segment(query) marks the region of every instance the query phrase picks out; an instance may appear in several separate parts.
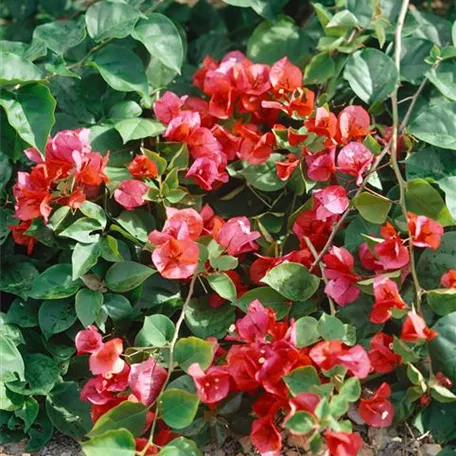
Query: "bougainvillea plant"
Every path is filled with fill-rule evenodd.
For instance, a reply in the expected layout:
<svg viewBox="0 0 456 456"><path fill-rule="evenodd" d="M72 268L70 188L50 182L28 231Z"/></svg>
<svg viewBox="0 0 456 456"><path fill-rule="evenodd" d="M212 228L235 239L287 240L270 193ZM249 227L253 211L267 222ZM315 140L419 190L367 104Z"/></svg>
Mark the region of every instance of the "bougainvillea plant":
<svg viewBox="0 0 456 456"><path fill-rule="evenodd" d="M36 22L33 35L2 42L2 115L1 188L2 298L5 302L0 325L0 374L1 444L28 438L28 451L36 451L51 439L54 428L80 441L85 455L98 456L104 451L127 456L155 454L198 456L210 442L222 449L225 441L248 435L256 452L263 456L280 455L288 435L307 451L335 456L357 456L364 446L362 429L407 425L445 446L441 456L451 454L456 437L456 239L456 156L456 25L404 1L329 1L303 9L294 1L231 0L214 7L202 0L191 7L180 3L101 0L81 9L46 1L25 2L22 9L7 1L8 37L23 18ZM305 19L301 28L286 13Z"/></svg>

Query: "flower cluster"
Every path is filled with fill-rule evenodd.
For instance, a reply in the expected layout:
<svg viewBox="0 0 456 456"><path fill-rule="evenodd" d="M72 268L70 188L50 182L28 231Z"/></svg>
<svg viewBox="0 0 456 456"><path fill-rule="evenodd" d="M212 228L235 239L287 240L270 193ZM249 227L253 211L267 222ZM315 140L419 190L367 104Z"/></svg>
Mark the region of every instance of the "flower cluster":
<svg viewBox="0 0 456 456"><path fill-rule="evenodd" d="M28 254L32 252L35 241L33 236L27 235L26 231L31 226L33 219L42 218L46 224L52 211L52 204L66 205L74 209L80 207L87 198L97 197L101 185L109 180L105 170L109 157L109 153L103 157L99 152L93 152L89 144L89 129L83 129L79 130L63 130L48 140L44 159L35 148L29 148L25 152L28 158L36 164L29 172L18 172L17 182L13 190L15 201L15 217L20 220L19 224L10 226L15 242L27 246Z"/></svg>

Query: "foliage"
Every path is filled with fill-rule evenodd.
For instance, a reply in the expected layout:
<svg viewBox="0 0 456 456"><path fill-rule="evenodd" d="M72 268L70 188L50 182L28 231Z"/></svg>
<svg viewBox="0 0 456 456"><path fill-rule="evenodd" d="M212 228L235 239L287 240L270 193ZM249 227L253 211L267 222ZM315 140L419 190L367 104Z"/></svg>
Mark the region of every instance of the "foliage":
<svg viewBox="0 0 456 456"><path fill-rule="evenodd" d="M405 0L299 2L294 0L227 0L221 6L202 0L192 6L169 0L103 0L92 2L6 0L1 7L1 59L0 244L2 248L0 347L1 443L27 439L27 451L37 451L51 439L54 429L81 441L86 455L117 454L201 455L201 448L213 440L221 448L227 438L248 435L260 454L280 453L283 430L303 436L313 453L325 445L331 455L356 455L363 444L346 414L354 406L367 426L384 427L406 421L450 449L456 438L455 383L456 266L455 239L456 22L453 8L443 18Z"/></svg>

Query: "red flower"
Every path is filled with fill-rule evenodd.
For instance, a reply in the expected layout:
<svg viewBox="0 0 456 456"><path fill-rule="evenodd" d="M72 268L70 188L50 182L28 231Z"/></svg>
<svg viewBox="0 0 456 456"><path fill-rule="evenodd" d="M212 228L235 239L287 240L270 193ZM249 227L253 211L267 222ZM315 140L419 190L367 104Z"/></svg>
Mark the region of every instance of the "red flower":
<svg viewBox="0 0 456 456"><path fill-rule="evenodd" d="M332 113L328 111L323 107L317 107L315 117L306 120L304 124L308 131L315 133L319 136L326 136L325 145L328 148L334 145L337 142L333 139L337 136L337 120L336 116Z"/></svg>
<svg viewBox="0 0 456 456"><path fill-rule="evenodd" d="M393 337L383 332L379 332L373 336L370 342L370 349L368 353L374 371L378 373L388 373L393 371L396 366L401 364L402 360L401 356L396 354L392 350Z"/></svg>
<svg viewBox="0 0 456 456"><path fill-rule="evenodd" d="M351 254L344 248L333 246L328 254L324 255L323 260L326 265L324 272L329 281L325 288L325 293L335 300L338 305L343 306L356 300L359 295L360 291L354 284L359 280L358 276L354 274L354 260Z"/></svg>
<svg viewBox="0 0 456 456"><path fill-rule="evenodd" d="M226 248L229 255L236 255L258 249L258 246L253 242L261 236L260 233L255 231L251 232L250 222L247 217L236 217L230 219L222 226L215 239L221 245Z"/></svg>
<svg viewBox="0 0 456 456"><path fill-rule="evenodd" d="M443 287L448 288L456 288L456 270L454 269L450 269L449 271L442 275L441 280L440 282Z"/></svg>
<svg viewBox="0 0 456 456"><path fill-rule="evenodd" d="M282 439L279 430L273 421L273 416L269 415L253 421L250 436L253 444L260 454L262 456L279 456L282 445Z"/></svg>
<svg viewBox="0 0 456 456"><path fill-rule="evenodd" d="M259 344L254 343L247 345L232 345L227 355L226 361L228 366L229 372L235 383L238 390L243 391L252 392L259 386L259 382L256 378L256 374L261 366L259 361L262 357L261 349Z"/></svg>
<svg viewBox="0 0 456 456"><path fill-rule="evenodd" d="M336 171L335 164L335 147L331 147L316 154L310 154L305 157L307 168L307 174L310 179L316 181L323 182L329 180Z"/></svg>
<svg viewBox="0 0 456 456"><path fill-rule="evenodd" d="M253 165L258 165L264 163L270 156L273 150L273 146L275 146L275 136L270 132L265 133L262 135L254 131L244 127L241 131L243 136L238 155L242 159Z"/></svg>
<svg viewBox="0 0 456 456"><path fill-rule="evenodd" d="M290 62L286 56L273 65L270 70L269 77L271 84L275 91L285 90L286 91L291 92L302 86L303 75L301 70Z"/></svg>
<svg viewBox="0 0 456 456"><path fill-rule="evenodd" d="M157 166L155 162L144 155L137 155L127 168L133 176L137 178L155 178L158 174L158 170Z"/></svg>
<svg viewBox="0 0 456 456"><path fill-rule="evenodd" d="M393 406L389 400L387 400L391 393L390 386L384 382L380 386L372 397L368 399L361 399L359 405L359 413L361 417L368 425L381 428L391 426L394 416L394 410Z"/></svg>
<svg viewBox="0 0 456 456"><path fill-rule="evenodd" d="M369 114L362 106L349 106L345 108L339 113L338 118L340 136L341 142L346 143L352 140L361 140L369 134L370 118Z"/></svg>
<svg viewBox="0 0 456 456"><path fill-rule="evenodd" d="M324 434L329 452L330 456L356 456L363 445L363 442L359 434L355 433L335 432L327 430Z"/></svg>
<svg viewBox="0 0 456 456"><path fill-rule="evenodd" d="M247 313L243 318L236 320L236 330L240 338L245 342L252 342L262 340L268 331L270 318L269 313L259 300L254 300L247 306Z"/></svg>
<svg viewBox="0 0 456 456"><path fill-rule="evenodd" d="M204 190L208 191L212 190L215 182L228 182L228 174L220 174L217 165L214 160L208 157L200 157L194 161L192 165L188 170L185 176L188 179L193 178L198 185Z"/></svg>
<svg viewBox="0 0 456 456"><path fill-rule="evenodd" d="M178 116L173 118L170 122L163 136L170 141L183 142L187 142L190 136L196 129L200 127L201 121L199 114L195 112L183 111Z"/></svg>
<svg viewBox="0 0 456 456"><path fill-rule="evenodd" d="M77 350L77 355L92 353L98 350L103 345L102 338L101 334L99 334L98 330L95 326L91 325L86 329L78 332L75 339L75 343Z"/></svg>
<svg viewBox="0 0 456 456"><path fill-rule="evenodd" d="M399 269L405 266L409 263L409 254L407 249L403 244L399 235L391 224L388 221L387 224L381 228L381 235L386 240L374 246L374 250L378 258L377 262L384 270L392 270Z"/></svg>
<svg viewBox="0 0 456 456"><path fill-rule="evenodd" d="M117 202L127 210L132 210L145 204L144 196L148 193L149 189L148 185L143 182L136 180L123 180L114 192L114 197Z"/></svg>
<svg viewBox="0 0 456 456"><path fill-rule="evenodd" d="M28 221L24 221L16 225L7 225L11 232L13 239L16 244L23 245L27 247L27 254L30 255L32 254L34 247L36 243L36 239L32 236L25 234L25 233L30 227L33 221L29 220Z"/></svg>
<svg viewBox="0 0 456 456"><path fill-rule="evenodd" d="M363 178L363 174L369 169L374 157L371 151L361 143L355 142L351 142L343 148L339 153L337 159L338 171L349 175L356 176L356 184L361 185Z"/></svg>
<svg viewBox="0 0 456 456"><path fill-rule="evenodd" d="M148 358L147 360L137 364L132 364L128 380L129 386L132 392L140 402L147 406L152 405L155 401L159 394L167 377L167 371L163 367L159 366L154 358Z"/></svg>
<svg viewBox="0 0 456 456"><path fill-rule="evenodd" d="M318 220L325 220L330 216L342 214L348 208L349 202L344 187L337 185L331 185L322 189L314 190L313 195L316 212L316 216Z"/></svg>
<svg viewBox="0 0 456 456"><path fill-rule="evenodd" d="M329 218L324 221L318 220L316 214L316 210L312 209L298 214L292 229L300 241L301 248L308 248L304 238L308 237L317 250L322 249L326 241L332 230L332 225L334 217Z"/></svg>
<svg viewBox="0 0 456 456"><path fill-rule="evenodd" d="M203 403L210 404L216 403L222 400L229 394L230 388L230 376L225 367L219 367L217 366L209 368L206 373L202 370L199 364L195 363L188 368L188 373L194 380L198 396Z"/></svg>
<svg viewBox="0 0 456 456"><path fill-rule="evenodd" d="M224 223L224 220L220 217L215 215L215 213L209 205L204 205L200 212L204 224L203 231L204 235L209 235L215 238L218 234L220 230Z"/></svg>
<svg viewBox="0 0 456 456"><path fill-rule="evenodd" d="M408 219L408 226L412 239L412 245L419 247L430 248L435 250L439 247L442 236L444 232L442 225L438 222L431 219L425 216L419 215L419 216L409 212L407 213Z"/></svg>
<svg viewBox="0 0 456 456"><path fill-rule="evenodd" d="M312 393L301 393L289 399L288 404L290 410L284 420L284 424L298 411L304 411L308 412L313 415L316 407L319 403L321 401L321 397L319 395Z"/></svg>
<svg viewBox="0 0 456 456"><path fill-rule="evenodd" d="M120 358L120 355L123 351L123 343L120 337L109 341L103 344L95 351L91 355L89 359L89 364L91 372L95 375L102 374L108 374L112 373L115 374L119 373L124 369L125 361Z"/></svg>
<svg viewBox="0 0 456 456"><path fill-rule="evenodd" d="M375 272L383 270L382 266L378 264L377 259L371 251L366 241L359 246L359 250L358 252L361 264L363 268L369 271L375 271Z"/></svg>
<svg viewBox="0 0 456 456"><path fill-rule="evenodd" d="M98 186L105 182L105 183L110 181L106 173L106 167L109 160L109 152L104 157L100 154L96 152L90 152L83 155L75 155L75 174L77 181L87 186Z"/></svg>
<svg viewBox="0 0 456 456"><path fill-rule="evenodd" d="M189 239L181 240L171 238L154 250L152 254L152 260L159 273L165 278L172 279L185 279L193 275L197 268L198 264L199 249L197 244Z"/></svg>
<svg viewBox="0 0 456 456"><path fill-rule="evenodd" d="M382 276L374 278L373 286L375 301L370 316L370 320L374 323L384 323L391 317L391 313L394 308L401 310L407 307L407 306L400 296L396 283L390 279Z"/></svg>
<svg viewBox="0 0 456 456"><path fill-rule="evenodd" d="M293 172L298 166L300 163L300 159L296 155L292 154L288 154L285 161L281 162L276 160L276 173L280 180L287 181L291 176Z"/></svg>
<svg viewBox="0 0 456 456"><path fill-rule="evenodd" d="M416 342L422 340L430 341L439 335L437 332L427 327L426 323L422 317L413 312L409 312L404 322L402 329L401 336L400 336L402 340L410 342Z"/></svg>

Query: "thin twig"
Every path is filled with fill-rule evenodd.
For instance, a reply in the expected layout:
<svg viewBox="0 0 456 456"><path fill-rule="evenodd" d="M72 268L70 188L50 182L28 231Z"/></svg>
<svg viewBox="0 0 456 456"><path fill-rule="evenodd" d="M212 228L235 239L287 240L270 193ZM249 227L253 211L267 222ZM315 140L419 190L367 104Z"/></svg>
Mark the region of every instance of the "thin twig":
<svg viewBox="0 0 456 456"><path fill-rule="evenodd" d="M406 184L401 172L398 161L398 148L399 126L398 95L398 85L391 96L393 120L393 134L392 136L393 142L391 150L391 163L398 183L400 196L399 203L404 217L406 221L408 220L405 194ZM407 11L410 0L403 0L395 33L395 51L394 60L399 75L400 73L400 65L402 42L401 37ZM410 270L412 275L416 297L416 307L419 314L421 311L421 299L422 291L416 269L415 262L414 251L410 229L409 232L409 241L408 245L410 261ZM412 302L412 310L415 311L415 308ZM411 102L416 101L416 99Z"/></svg>
<svg viewBox="0 0 456 456"><path fill-rule="evenodd" d="M147 452L148 448L153 444L154 433L158 418L158 405L161 396L165 390L174 370L174 349L179 336L180 329L185 318L185 314L193 294L196 281L198 275L195 274L192 278L189 286L189 290L185 301L182 308L181 313L176 323L174 334L169 346L169 350L168 373L166 379L156 400L157 406L148 441L143 450L139 454L139 456L144 456Z"/></svg>
<svg viewBox="0 0 456 456"><path fill-rule="evenodd" d="M306 236L305 235L304 239L309 249L314 257L314 258L318 258L318 254L313 244L310 239ZM336 307L334 302L331 297L327 295L330 307L330 312L333 317L336 313ZM328 284L328 280L325 275L324 273L324 269L325 267L323 263L319 261L319 266L321 271L322 277L322 279L326 285Z"/></svg>

